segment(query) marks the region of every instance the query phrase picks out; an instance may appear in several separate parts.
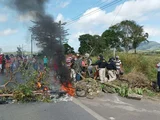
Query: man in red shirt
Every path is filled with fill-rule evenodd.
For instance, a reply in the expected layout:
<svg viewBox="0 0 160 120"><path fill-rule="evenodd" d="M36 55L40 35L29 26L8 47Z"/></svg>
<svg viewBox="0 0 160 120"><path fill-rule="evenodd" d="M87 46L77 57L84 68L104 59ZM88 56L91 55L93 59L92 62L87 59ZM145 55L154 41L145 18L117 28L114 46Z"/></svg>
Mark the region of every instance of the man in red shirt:
<svg viewBox="0 0 160 120"><path fill-rule="evenodd" d="M2 64L3 58L3 54L0 54L0 74L2 70Z"/></svg>

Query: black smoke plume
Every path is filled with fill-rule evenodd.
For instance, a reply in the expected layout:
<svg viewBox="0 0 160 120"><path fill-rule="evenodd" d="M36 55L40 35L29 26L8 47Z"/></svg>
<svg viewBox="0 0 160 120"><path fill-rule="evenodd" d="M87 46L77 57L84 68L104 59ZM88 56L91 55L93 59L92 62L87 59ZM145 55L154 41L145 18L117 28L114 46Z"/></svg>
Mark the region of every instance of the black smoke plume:
<svg viewBox="0 0 160 120"><path fill-rule="evenodd" d="M4 2L11 6L9 7L15 10L21 15L29 13L35 13L33 14L29 14L34 18L36 18L33 21L34 25L30 28L28 29L30 30L35 41L37 41L39 48L40 46L43 50L43 53L48 56L52 57L54 59L54 63L58 66L57 73L60 78L60 83L69 82L70 79L69 74L69 70L66 68L65 63L65 57L62 45L61 46L60 41L61 29L59 26L50 15L45 12L45 4L49 1L47 0L7 0L9 1L5 0L8 2Z"/></svg>

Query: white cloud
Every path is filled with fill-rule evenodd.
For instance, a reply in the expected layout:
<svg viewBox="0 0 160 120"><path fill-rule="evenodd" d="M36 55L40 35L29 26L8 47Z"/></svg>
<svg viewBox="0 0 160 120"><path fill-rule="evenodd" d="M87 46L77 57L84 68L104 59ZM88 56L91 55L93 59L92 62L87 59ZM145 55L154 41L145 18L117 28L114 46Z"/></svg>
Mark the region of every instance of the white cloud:
<svg viewBox="0 0 160 120"><path fill-rule="evenodd" d="M6 22L7 20L7 16L5 15L0 15L0 22Z"/></svg>
<svg viewBox="0 0 160 120"><path fill-rule="evenodd" d="M155 36L159 36L160 38L160 28L148 27L144 27L145 32L149 33L149 36L154 37Z"/></svg>
<svg viewBox="0 0 160 120"><path fill-rule="evenodd" d="M128 1L123 4L118 5L112 12L108 12L108 13L104 10L101 9L97 7L89 9L83 14L75 24L76 24L77 28L82 29L86 29L88 28L89 29L93 27L93 26L100 25L105 25L110 26L113 22L114 24L126 19L129 19L139 21L144 21L148 19L147 14L153 11L157 11L160 10L160 0L131 0L129 1ZM87 24L87 28L86 27Z"/></svg>
<svg viewBox="0 0 160 120"><path fill-rule="evenodd" d="M70 3L72 1L68 0L70 1L64 1L60 3L60 7L63 8L67 7Z"/></svg>
<svg viewBox="0 0 160 120"><path fill-rule="evenodd" d="M55 20L56 22L63 21L64 21L64 19L63 15L59 13Z"/></svg>
<svg viewBox="0 0 160 120"><path fill-rule="evenodd" d="M73 48L74 46L74 49L77 53L79 46L79 39L78 41L79 36L85 34L84 32L80 32L73 34L69 36L69 39L68 44L72 46Z"/></svg>
<svg viewBox="0 0 160 120"><path fill-rule="evenodd" d="M6 36L17 33L19 31L15 29L8 28L8 29L1 31L0 32L0 36Z"/></svg>

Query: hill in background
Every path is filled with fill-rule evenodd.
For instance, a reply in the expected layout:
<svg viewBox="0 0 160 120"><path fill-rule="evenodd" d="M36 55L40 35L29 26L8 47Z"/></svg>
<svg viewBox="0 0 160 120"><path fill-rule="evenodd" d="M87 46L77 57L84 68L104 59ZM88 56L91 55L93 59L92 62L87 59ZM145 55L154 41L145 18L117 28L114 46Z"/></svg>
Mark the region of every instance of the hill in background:
<svg viewBox="0 0 160 120"><path fill-rule="evenodd" d="M150 42L145 42L141 43L137 49L138 50L143 50L143 51L147 50L152 51L156 50L160 50L160 43L153 41L148 41Z"/></svg>

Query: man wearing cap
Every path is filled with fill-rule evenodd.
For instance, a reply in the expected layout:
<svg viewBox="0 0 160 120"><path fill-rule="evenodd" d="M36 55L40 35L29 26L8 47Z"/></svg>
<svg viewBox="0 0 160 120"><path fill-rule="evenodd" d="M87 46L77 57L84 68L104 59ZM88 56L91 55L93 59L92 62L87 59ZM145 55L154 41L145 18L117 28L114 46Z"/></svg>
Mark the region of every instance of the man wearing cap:
<svg viewBox="0 0 160 120"><path fill-rule="evenodd" d="M80 55L81 54L76 54L76 59L75 57L74 62L72 66L72 67L74 70L76 74L76 81L77 81L81 80L82 74L81 75L82 71L82 59Z"/></svg>

